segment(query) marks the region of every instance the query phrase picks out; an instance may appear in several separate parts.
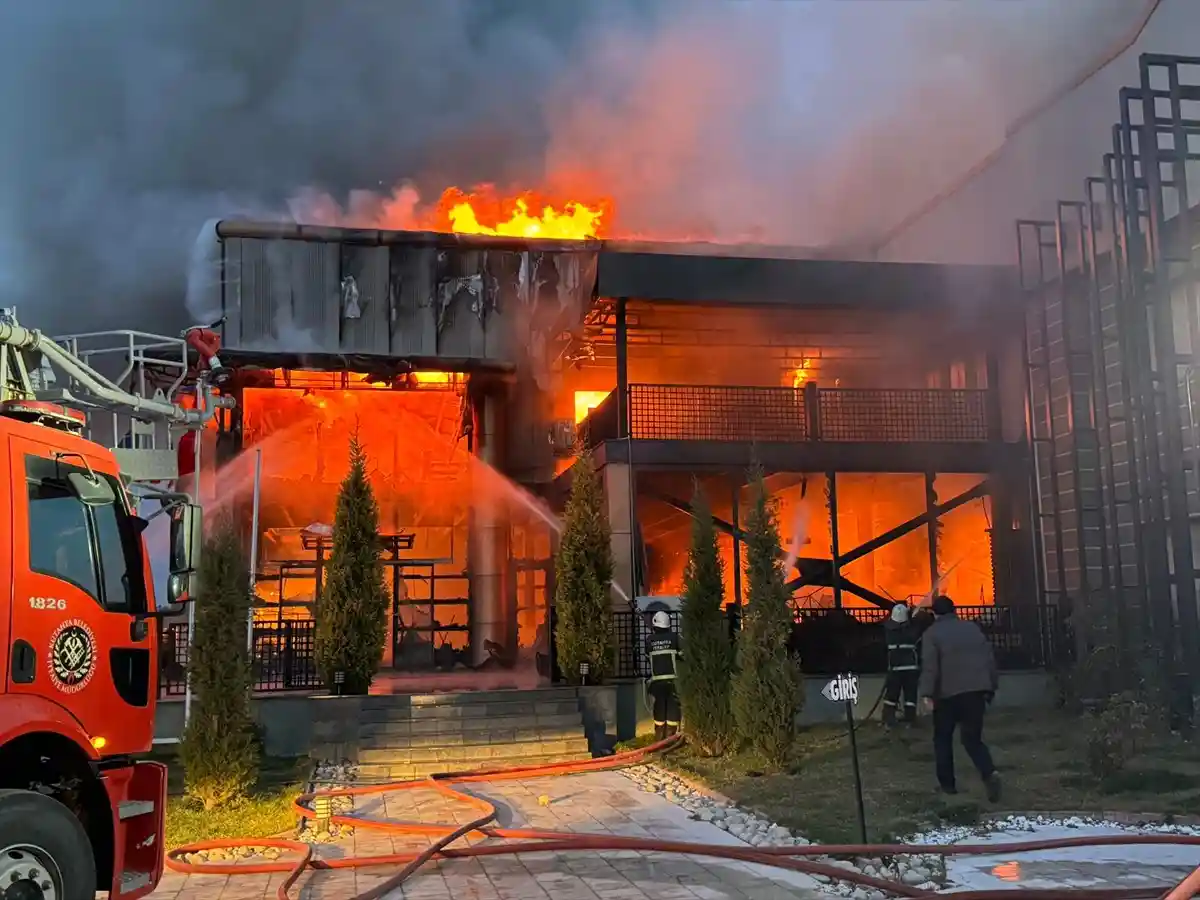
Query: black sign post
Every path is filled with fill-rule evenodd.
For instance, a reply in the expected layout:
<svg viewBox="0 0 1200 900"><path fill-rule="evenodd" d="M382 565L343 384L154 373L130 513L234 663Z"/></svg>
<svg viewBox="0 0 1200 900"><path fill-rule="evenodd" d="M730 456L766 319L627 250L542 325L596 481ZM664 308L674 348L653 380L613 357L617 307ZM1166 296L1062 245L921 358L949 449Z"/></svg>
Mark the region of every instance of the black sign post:
<svg viewBox="0 0 1200 900"><path fill-rule="evenodd" d="M859 699L859 687L858 676L851 674L837 675L827 683L822 691L822 695L832 702L839 702L844 704L852 761L858 824L861 844L867 844L864 803L854 717L854 709Z"/></svg>

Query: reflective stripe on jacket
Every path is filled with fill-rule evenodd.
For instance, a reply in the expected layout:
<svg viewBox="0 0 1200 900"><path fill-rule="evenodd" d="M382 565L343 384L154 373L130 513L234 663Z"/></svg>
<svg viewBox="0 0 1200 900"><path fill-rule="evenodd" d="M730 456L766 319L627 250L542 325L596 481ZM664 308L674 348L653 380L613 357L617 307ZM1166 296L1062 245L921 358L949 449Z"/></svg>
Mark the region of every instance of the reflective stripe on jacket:
<svg viewBox="0 0 1200 900"><path fill-rule="evenodd" d="M654 633L647 641L646 647L649 658L650 668L650 682L676 679L676 661L679 653L677 636L672 632Z"/></svg>

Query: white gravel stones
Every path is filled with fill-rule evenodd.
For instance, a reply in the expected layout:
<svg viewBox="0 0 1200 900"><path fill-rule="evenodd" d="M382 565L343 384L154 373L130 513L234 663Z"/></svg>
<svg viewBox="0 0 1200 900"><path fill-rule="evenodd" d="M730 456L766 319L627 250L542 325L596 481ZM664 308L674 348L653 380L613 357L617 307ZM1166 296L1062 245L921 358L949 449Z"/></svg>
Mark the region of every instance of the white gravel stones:
<svg viewBox="0 0 1200 900"><path fill-rule="evenodd" d="M665 797L690 812L693 818L711 823L751 846L760 847L806 846L811 842L785 827L693 788L673 773L652 765L638 765L621 771L643 791ZM815 861L885 880L896 881L930 890L937 890L945 879L945 868L940 856L918 856L902 858L883 857L850 859L826 857L809 857ZM853 900L883 900L884 894L858 884L817 874L814 878L824 892Z"/></svg>
<svg viewBox="0 0 1200 900"><path fill-rule="evenodd" d="M226 849L215 849L183 854L180 861L188 864L221 863L236 862L246 860L277 860L281 855L280 848L261 846L249 846Z"/></svg>

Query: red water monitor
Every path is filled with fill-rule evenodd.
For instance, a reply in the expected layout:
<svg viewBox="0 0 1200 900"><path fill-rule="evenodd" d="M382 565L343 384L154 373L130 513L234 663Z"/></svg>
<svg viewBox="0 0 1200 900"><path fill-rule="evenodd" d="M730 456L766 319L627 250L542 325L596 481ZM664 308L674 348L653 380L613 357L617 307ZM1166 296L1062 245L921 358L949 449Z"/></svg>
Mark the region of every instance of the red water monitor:
<svg viewBox="0 0 1200 900"><path fill-rule="evenodd" d="M72 432L70 411L45 405L42 415L28 404L24 410L6 406L0 413L0 509L7 510L6 538L0 542L0 568L7 609L0 610L0 667L5 675L0 696L0 888L8 897L20 885L22 898L92 898L98 889L116 898L134 898L151 892L161 877L166 771L162 764L135 760L151 750L158 685L158 619L184 602L199 530L197 510L185 504L172 507L172 574L161 609L156 605L149 562L142 537L145 522L134 515L112 452Z"/></svg>

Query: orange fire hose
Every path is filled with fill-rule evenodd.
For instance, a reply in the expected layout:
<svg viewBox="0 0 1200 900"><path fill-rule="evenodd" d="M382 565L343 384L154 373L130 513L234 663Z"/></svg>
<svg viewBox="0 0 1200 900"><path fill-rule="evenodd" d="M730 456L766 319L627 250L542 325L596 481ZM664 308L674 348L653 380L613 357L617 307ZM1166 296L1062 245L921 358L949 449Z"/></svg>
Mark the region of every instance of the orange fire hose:
<svg viewBox="0 0 1200 900"><path fill-rule="evenodd" d="M375 820L342 815L330 816L330 823L393 834L434 837L434 843L418 852L334 859L315 859L311 844L283 839L212 840L169 850L165 862L171 870L182 873L235 875L288 873L275 894L279 900L291 900L288 891L307 869L326 870L394 865L403 866L394 876L351 900L380 900L434 858L462 858L540 852L620 850L650 851L729 859L829 877L905 898L930 898L937 893L801 857L819 856L950 855L994 855L1072 847L1147 844L1200 845L1200 837L1177 835L1129 835L1057 839L1001 844L935 845L816 845L763 848L698 844L621 836L493 827L497 811L492 804L452 785L574 774L612 769L638 763L652 754L675 749L681 738L675 736L640 749L586 761L429 776L426 780L367 785L305 794L293 801L298 814L312 819L311 801L318 797L349 797L428 788L479 811L480 816L461 826ZM1200 867L1169 892L1153 888L1076 889L1013 889L955 892L955 900L1188 900L1200 891ZM295 859L252 863L187 863L183 856L212 849L232 849L248 846L273 848L295 854ZM451 846L469 833L505 841L462 847Z"/></svg>

